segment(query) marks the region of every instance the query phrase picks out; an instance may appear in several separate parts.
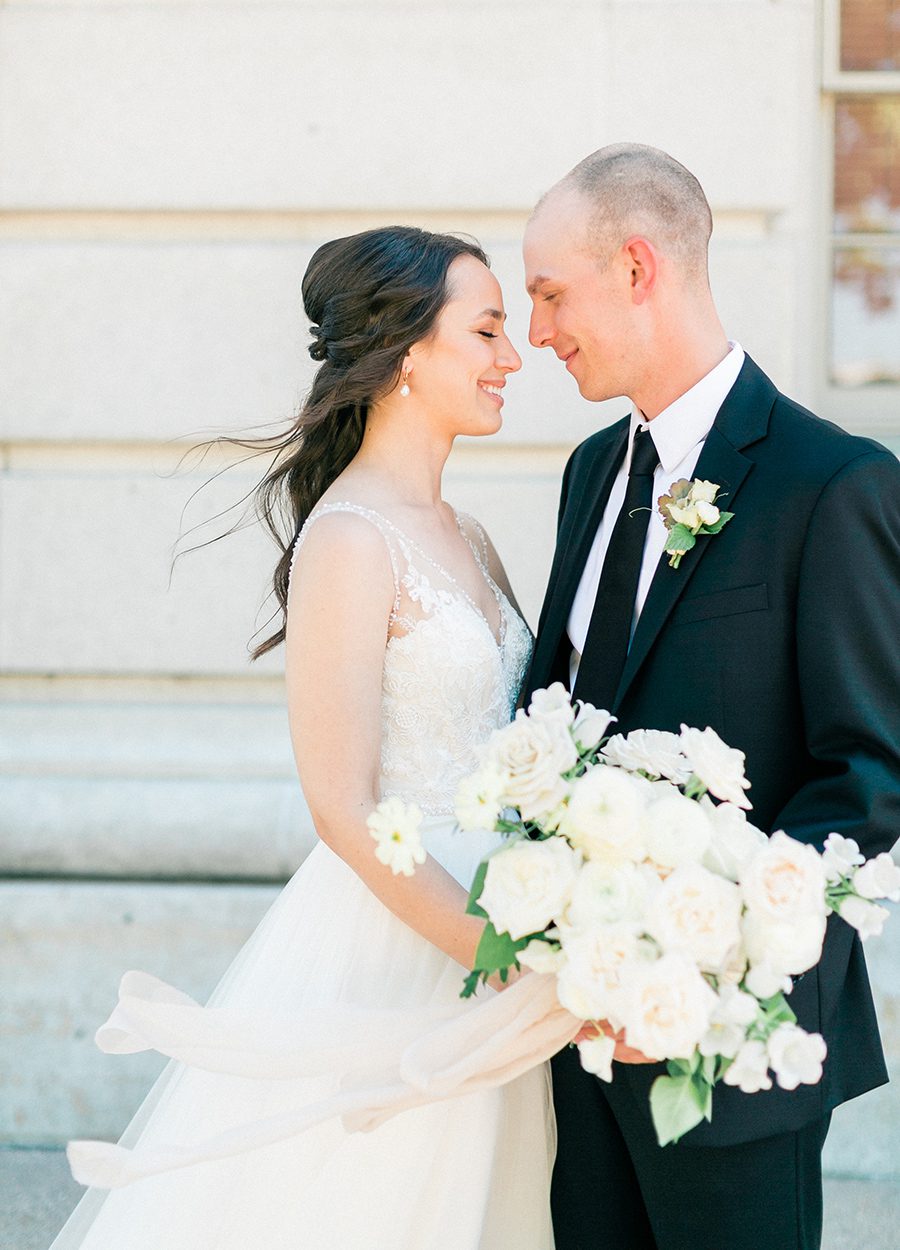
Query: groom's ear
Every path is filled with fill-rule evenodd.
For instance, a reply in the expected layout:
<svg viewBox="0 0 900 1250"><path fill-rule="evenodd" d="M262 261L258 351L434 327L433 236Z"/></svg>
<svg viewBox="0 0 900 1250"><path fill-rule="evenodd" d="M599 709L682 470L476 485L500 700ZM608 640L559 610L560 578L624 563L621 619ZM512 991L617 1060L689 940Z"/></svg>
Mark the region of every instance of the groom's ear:
<svg viewBox="0 0 900 1250"><path fill-rule="evenodd" d="M653 293L659 273L659 255L653 244L643 236L631 236L623 245L622 251L629 276L632 298L634 304L642 304Z"/></svg>

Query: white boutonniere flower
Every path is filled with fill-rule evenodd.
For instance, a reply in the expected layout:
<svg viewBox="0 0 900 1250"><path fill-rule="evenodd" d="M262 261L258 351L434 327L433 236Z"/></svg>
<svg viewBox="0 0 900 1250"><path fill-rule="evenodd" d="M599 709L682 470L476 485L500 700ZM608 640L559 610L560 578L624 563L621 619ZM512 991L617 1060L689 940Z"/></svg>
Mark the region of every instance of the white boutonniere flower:
<svg viewBox="0 0 900 1250"><path fill-rule="evenodd" d="M670 567L677 568L682 557L695 546L697 535L718 533L735 514L718 509L715 502L720 488L718 484L699 479L690 480L680 479L670 486L668 495L661 496L658 500L658 509L669 532L664 550L669 554Z"/></svg>

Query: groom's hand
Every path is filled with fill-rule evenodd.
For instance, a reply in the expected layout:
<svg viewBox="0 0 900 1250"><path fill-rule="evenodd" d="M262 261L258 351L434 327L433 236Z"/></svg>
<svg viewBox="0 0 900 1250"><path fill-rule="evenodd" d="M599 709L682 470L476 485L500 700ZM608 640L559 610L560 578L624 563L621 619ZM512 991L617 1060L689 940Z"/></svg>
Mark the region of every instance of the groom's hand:
<svg viewBox="0 0 900 1250"><path fill-rule="evenodd" d="M614 1061L633 1064L648 1064L658 1062L649 1058L640 1051L627 1045L624 1040L624 1030L614 1033L608 1021L601 1021L596 1024L585 1024L573 1040L574 1044L603 1035L613 1036L616 1043L614 1055Z"/></svg>

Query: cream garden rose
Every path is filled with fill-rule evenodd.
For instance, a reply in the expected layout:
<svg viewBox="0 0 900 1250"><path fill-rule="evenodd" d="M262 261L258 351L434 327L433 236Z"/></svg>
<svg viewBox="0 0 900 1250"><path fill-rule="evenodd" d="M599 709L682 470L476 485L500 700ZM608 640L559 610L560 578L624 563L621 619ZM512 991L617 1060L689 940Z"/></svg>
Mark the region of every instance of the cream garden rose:
<svg viewBox="0 0 900 1250"><path fill-rule="evenodd" d="M692 961L678 953L665 954L653 963L645 963L630 973L629 982L625 990L626 1042L651 1059L689 1058L708 1030L717 999L715 994Z"/></svg>
<svg viewBox="0 0 900 1250"><path fill-rule="evenodd" d="M699 804L712 822L713 835L701 861L707 868L735 882L739 880L751 859L768 841L766 835L747 820L745 812L733 804L726 802L716 804L704 795Z"/></svg>
<svg viewBox="0 0 900 1250"><path fill-rule="evenodd" d="M691 770L681 749L680 736L667 731L649 730L635 730L627 735L615 734L602 748L601 754L615 765L634 771L641 771L651 778L663 778L681 785L688 780Z"/></svg>
<svg viewBox="0 0 900 1250"><path fill-rule="evenodd" d="M643 789L628 774L599 764L574 783L568 807L559 830L590 859L616 864L641 861L646 851L641 818L645 805Z"/></svg>
<svg viewBox="0 0 900 1250"><path fill-rule="evenodd" d="M551 811L566 797L568 787L560 775L576 765L578 754L568 726L563 718L543 717L531 719L520 709L515 720L508 726L495 732L489 742L485 761L506 776L506 799L520 809L523 819L534 820Z"/></svg>
<svg viewBox="0 0 900 1250"><path fill-rule="evenodd" d="M715 973L724 968L741 941L740 921L742 904L740 892L736 885L717 876L698 864L689 864L675 869L662 884L654 897L648 930L664 951L680 952L693 960L702 971Z"/></svg>
<svg viewBox="0 0 900 1250"><path fill-rule="evenodd" d="M542 841L520 840L494 854L489 861L480 902L489 915L497 932L507 932L515 940L545 929L567 906L575 883L579 857L562 839L552 838Z"/></svg>
<svg viewBox="0 0 900 1250"><path fill-rule="evenodd" d="M648 856L655 863L665 868L672 868L702 860L713 837L712 824L700 804L674 790L651 804L644 812L644 838Z"/></svg>
<svg viewBox="0 0 900 1250"><path fill-rule="evenodd" d="M824 863L813 847L799 842L780 831L773 834L748 863L741 881L741 888L749 913L777 922L790 923L805 917L820 917L826 915L825 892L827 882Z"/></svg>

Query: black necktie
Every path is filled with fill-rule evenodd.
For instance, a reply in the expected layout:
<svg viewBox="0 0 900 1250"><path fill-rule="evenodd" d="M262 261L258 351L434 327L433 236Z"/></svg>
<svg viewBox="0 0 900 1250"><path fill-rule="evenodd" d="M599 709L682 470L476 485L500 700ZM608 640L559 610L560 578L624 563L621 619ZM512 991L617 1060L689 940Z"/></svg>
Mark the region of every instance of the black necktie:
<svg viewBox="0 0 900 1250"><path fill-rule="evenodd" d="M644 545L653 499L653 474L659 461L650 432L639 428L634 433L631 461L625 495L605 556L592 615L576 680L577 693L598 707L611 710L628 652Z"/></svg>

